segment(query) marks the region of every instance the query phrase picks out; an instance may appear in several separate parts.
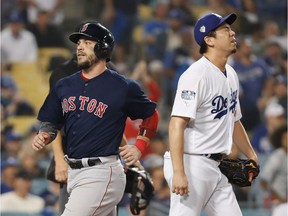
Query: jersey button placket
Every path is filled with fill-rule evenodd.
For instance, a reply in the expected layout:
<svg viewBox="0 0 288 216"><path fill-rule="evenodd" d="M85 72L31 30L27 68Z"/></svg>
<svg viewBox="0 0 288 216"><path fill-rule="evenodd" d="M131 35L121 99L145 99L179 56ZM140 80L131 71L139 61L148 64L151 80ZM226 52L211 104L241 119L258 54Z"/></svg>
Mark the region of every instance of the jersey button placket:
<svg viewBox="0 0 288 216"><path fill-rule="evenodd" d="M87 92L85 87L89 86L88 85L88 83L84 83L86 84L83 86L85 86L83 92L84 93L86 93Z"/></svg>

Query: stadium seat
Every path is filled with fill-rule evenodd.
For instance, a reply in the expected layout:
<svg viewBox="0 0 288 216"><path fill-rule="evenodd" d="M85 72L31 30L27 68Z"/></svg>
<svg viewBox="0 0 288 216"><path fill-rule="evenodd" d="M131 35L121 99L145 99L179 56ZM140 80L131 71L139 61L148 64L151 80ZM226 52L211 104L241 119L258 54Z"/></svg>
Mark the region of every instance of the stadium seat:
<svg viewBox="0 0 288 216"><path fill-rule="evenodd" d="M33 124L37 123L37 118L33 116L15 116L7 119L7 124L9 124L13 125L14 131L15 131L23 135L24 134L30 129Z"/></svg>
<svg viewBox="0 0 288 216"><path fill-rule="evenodd" d="M19 91L24 98L26 100L31 104L34 106L36 112L39 110L49 90L49 81L47 75L43 74L40 69L37 63L14 63L16 64L12 64L11 71L11 75L14 80L16 83L19 89Z"/></svg>

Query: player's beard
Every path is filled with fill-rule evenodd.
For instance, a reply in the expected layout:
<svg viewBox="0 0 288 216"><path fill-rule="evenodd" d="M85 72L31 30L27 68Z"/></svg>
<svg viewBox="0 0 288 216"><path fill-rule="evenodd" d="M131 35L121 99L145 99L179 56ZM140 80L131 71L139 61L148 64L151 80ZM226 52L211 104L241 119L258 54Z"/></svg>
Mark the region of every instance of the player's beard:
<svg viewBox="0 0 288 216"><path fill-rule="evenodd" d="M85 69L83 70L89 69L92 65L96 64L99 60L94 56L89 55L89 57L88 55L86 61L82 62L77 61L79 62L77 62L78 66L80 69Z"/></svg>

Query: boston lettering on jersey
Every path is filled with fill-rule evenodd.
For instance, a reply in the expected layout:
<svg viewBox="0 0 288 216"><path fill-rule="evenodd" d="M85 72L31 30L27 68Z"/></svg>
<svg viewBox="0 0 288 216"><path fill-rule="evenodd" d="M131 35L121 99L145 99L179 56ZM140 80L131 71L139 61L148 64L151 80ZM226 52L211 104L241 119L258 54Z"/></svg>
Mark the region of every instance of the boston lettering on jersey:
<svg viewBox="0 0 288 216"><path fill-rule="evenodd" d="M228 107L227 102L228 98L224 98L223 96L219 95L220 96L216 96L212 101L212 106L215 108L211 110L212 115L213 114L216 114L214 118L215 119L221 119L222 116L226 115L228 111ZM229 111L232 111L233 114L236 110L237 98L237 90L231 93L231 99L230 104Z"/></svg>
<svg viewBox="0 0 288 216"><path fill-rule="evenodd" d="M94 98L90 99L89 97L80 95L78 99L80 102L79 110L83 111L85 110L90 113L92 113L100 118L102 118L108 106L109 105L102 103L104 102L99 102L95 99ZM68 113L70 111L74 111L78 108L77 107L75 103L76 97L74 96L70 96L67 100L65 97L62 101L62 108L64 113Z"/></svg>

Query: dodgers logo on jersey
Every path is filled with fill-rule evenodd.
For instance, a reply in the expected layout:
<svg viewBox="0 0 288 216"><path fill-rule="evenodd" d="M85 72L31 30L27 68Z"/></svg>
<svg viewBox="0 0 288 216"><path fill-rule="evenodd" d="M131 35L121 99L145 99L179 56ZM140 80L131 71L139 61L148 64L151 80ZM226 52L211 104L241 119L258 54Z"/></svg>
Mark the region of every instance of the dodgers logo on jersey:
<svg viewBox="0 0 288 216"><path fill-rule="evenodd" d="M237 101L237 89L236 91L232 91L231 96L230 102L229 106L230 105L229 110L228 108L228 98L225 98L221 95L217 96L212 100L212 104L213 108L211 111L212 114L216 114L214 118L215 119L222 119L220 118L228 113L228 110L230 111L235 114Z"/></svg>

